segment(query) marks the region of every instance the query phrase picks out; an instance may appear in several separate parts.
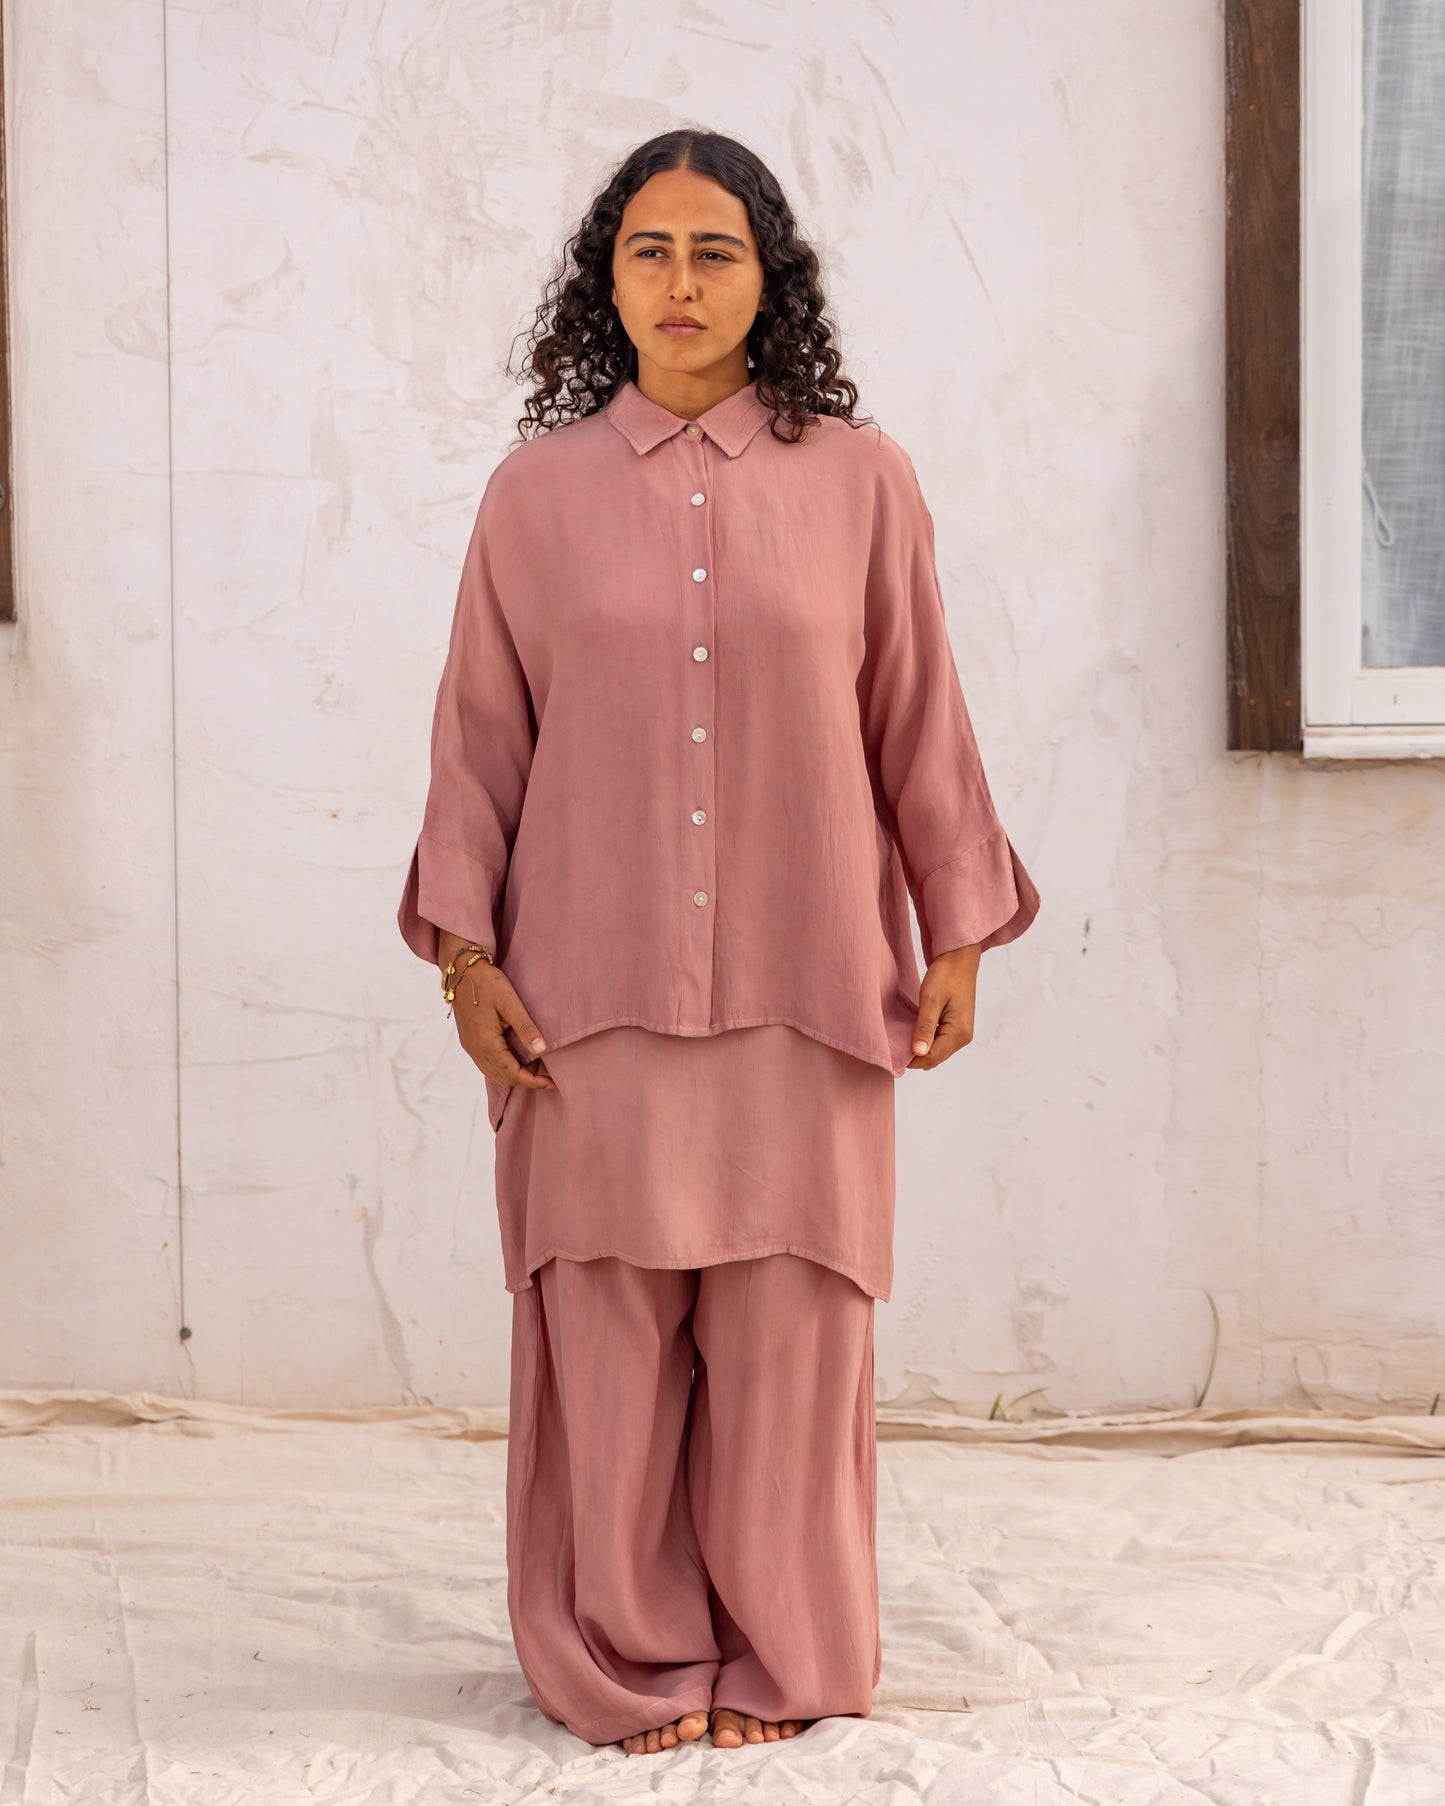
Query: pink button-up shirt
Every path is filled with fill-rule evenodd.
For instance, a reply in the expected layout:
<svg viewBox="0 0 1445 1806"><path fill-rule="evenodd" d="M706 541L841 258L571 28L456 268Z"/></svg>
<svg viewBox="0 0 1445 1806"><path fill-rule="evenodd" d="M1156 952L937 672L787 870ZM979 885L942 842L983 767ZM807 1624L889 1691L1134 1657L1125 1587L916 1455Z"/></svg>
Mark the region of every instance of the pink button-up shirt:
<svg viewBox="0 0 1445 1806"><path fill-rule="evenodd" d="M925 960L962 945L1001 946L1029 927L1040 900L994 809L952 654L935 564L932 520L907 453L881 429L823 415L797 444L776 439L753 382L687 423L625 381L602 410L516 446L487 480L466 555L431 731L431 784L397 919L408 946L435 964L441 928L489 948L552 1047L620 1023L688 1037L779 1021L900 1075L910 1059L920 982L906 903L916 908ZM509 1031L518 1059L536 1057Z"/></svg>

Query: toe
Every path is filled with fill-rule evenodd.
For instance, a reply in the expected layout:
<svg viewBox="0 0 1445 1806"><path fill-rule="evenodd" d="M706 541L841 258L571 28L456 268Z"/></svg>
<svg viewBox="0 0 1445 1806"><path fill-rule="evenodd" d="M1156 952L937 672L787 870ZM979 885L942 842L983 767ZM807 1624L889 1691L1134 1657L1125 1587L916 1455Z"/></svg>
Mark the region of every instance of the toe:
<svg viewBox="0 0 1445 1806"><path fill-rule="evenodd" d="M673 1748L681 1741L695 1741L708 1727L708 1713L702 1709L684 1715L678 1720L620 1739L625 1754L658 1753Z"/></svg>
<svg viewBox="0 0 1445 1806"><path fill-rule="evenodd" d="M757 1717L750 1715L745 1715L743 1720L744 1734L747 1741L754 1743L765 1740L761 1721Z"/></svg>
<svg viewBox="0 0 1445 1806"><path fill-rule="evenodd" d="M729 1748L739 1747L743 1741L742 1728L739 1714L728 1708L717 1708L712 1715L712 1739L715 1746Z"/></svg>

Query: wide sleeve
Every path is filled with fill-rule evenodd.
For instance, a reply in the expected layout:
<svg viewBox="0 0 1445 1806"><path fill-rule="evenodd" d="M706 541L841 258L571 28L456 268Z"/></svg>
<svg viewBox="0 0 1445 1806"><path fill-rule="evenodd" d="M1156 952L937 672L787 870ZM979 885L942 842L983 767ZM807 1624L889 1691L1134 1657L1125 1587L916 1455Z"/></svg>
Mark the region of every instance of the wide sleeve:
<svg viewBox="0 0 1445 1806"><path fill-rule="evenodd" d="M430 781L421 824L397 917L404 941L420 957L437 964L440 929L456 933L496 952L496 910L520 818L536 737L535 715L523 668L493 581L488 552L489 491L482 499L464 561L447 652L435 702L430 745Z"/></svg>
<svg viewBox="0 0 1445 1806"><path fill-rule="evenodd" d="M875 498L865 600L865 650L857 681L861 727L875 801L897 846L919 925L926 965L942 952L978 943L984 950L1016 939L1032 923L1040 896L1009 840L993 804L950 643L935 557L934 526L910 458L896 442L881 434L881 467Z"/></svg>

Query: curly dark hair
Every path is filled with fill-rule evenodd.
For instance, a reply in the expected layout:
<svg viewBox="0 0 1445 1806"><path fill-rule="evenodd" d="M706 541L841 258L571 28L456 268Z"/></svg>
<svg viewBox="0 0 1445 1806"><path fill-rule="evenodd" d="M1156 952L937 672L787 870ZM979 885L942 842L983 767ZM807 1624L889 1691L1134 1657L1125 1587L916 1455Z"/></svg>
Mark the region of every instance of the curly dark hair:
<svg viewBox="0 0 1445 1806"><path fill-rule="evenodd" d="M634 148L612 171L563 251L539 304L518 380L535 380L517 429L524 440L600 410L623 383L636 377L637 354L611 301L613 250L625 205L652 175L687 168L713 179L744 202L764 266L764 298L745 342L760 400L773 411L769 427L776 439L800 441L812 416L832 414L860 426L870 417L855 417L859 391L839 371L842 358L834 342L835 324L826 313L818 256L801 235L779 182L754 152L732 137L685 127L659 135Z"/></svg>

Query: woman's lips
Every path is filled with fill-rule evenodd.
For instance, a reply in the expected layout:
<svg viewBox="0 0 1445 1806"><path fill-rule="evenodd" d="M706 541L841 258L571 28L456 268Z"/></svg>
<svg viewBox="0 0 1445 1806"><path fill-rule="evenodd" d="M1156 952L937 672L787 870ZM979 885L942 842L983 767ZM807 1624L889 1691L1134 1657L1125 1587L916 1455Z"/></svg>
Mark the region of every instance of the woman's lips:
<svg viewBox="0 0 1445 1806"><path fill-rule="evenodd" d="M700 325L665 322L661 324L660 330L673 336L681 337L694 335L706 329Z"/></svg>

